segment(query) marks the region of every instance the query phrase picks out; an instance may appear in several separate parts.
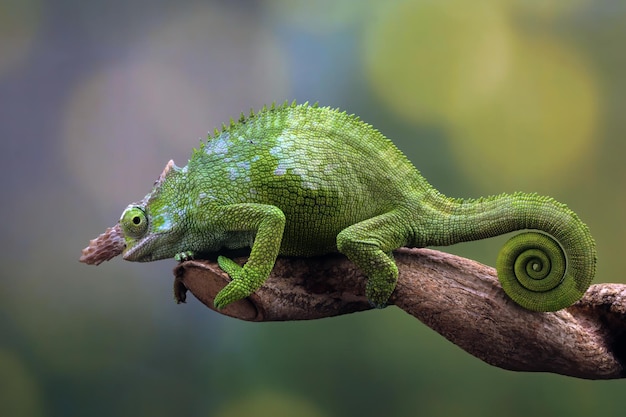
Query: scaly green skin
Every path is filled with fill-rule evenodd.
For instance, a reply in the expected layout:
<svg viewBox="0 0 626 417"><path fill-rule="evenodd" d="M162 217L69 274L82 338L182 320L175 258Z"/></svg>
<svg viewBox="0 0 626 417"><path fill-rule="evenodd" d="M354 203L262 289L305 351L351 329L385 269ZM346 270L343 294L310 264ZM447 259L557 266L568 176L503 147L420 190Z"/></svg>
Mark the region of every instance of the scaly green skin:
<svg viewBox="0 0 626 417"><path fill-rule="evenodd" d="M215 298L215 307L221 308L234 301L248 296L262 285L271 271L278 255L309 256L339 251L361 268L368 278L366 295L376 306L384 306L395 287L399 275L391 251L402 246L418 247L447 245L490 237L522 229L537 230L513 238L503 247L497 262L498 275L507 294L520 305L530 310L551 311L567 307L582 296L594 276L596 257L594 243L587 228L571 210L551 198L519 193L472 200L449 199L433 188L394 145L375 129L351 115L328 108L304 105L285 105L268 109L231 123L195 150L187 166L179 168L170 162L150 193L142 201L128 206L120 220L126 243L123 258L133 261L150 261L171 257L183 260L200 253L218 252L223 248L251 247L250 257L243 267L220 255L218 263L233 279ZM519 271L533 275L521 284L514 276ZM562 274L542 281L541 275L545 270ZM528 257L524 265L517 258Z"/></svg>

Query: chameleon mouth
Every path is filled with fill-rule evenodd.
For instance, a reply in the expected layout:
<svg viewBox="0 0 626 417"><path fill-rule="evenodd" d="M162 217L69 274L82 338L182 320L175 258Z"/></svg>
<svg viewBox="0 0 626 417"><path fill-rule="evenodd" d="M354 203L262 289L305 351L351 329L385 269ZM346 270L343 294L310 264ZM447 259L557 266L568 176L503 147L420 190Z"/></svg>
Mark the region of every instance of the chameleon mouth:
<svg viewBox="0 0 626 417"><path fill-rule="evenodd" d="M124 236L119 223L114 226L107 228L104 233L100 234L97 238L90 240L89 245L83 249L79 261L89 265L98 265L105 261L107 261L121 254L126 247Z"/></svg>
<svg viewBox="0 0 626 417"><path fill-rule="evenodd" d="M122 256L124 260L138 262L146 262L153 261L164 258L163 256L158 256L159 252L159 243L163 233L154 233L135 241L129 245L125 245L123 249Z"/></svg>
<svg viewBox="0 0 626 417"><path fill-rule="evenodd" d="M140 261L140 253L138 249L141 245L136 245L129 247L125 247L122 253L122 257L124 260L131 261Z"/></svg>

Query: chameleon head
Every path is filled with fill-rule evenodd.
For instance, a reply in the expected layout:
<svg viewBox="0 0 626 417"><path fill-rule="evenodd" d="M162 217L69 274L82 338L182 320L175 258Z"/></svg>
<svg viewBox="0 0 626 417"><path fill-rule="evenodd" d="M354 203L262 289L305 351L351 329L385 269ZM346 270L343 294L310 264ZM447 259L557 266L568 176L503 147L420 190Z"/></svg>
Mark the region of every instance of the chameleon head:
<svg viewBox="0 0 626 417"><path fill-rule="evenodd" d="M175 208L180 205L176 198L177 193L176 189L180 180L184 180L182 176L181 169L175 166L173 160L169 162L155 183L153 189L142 201L129 205L122 214L119 223L124 236L125 246L123 253L123 259L131 261L151 261L171 257L180 251L182 230L184 226L183 218L185 210Z"/></svg>
<svg viewBox="0 0 626 417"><path fill-rule="evenodd" d="M124 236L125 244L125 248L123 252L123 257L125 260L142 262L147 261L152 261L165 258L172 256L171 252L177 250L172 247L172 242L176 240L172 238L176 233L167 222L157 221L162 216L154 217L149 215L149 212L146 207L139 204L131 204L124 211L119 221L120 226Z"/></svg>

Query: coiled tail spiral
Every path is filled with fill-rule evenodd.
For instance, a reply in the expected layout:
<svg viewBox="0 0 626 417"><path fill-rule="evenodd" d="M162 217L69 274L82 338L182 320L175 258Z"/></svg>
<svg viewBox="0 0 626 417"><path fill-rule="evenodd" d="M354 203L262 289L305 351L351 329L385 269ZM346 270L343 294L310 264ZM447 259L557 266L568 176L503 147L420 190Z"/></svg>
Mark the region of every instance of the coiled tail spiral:
<svg viewBox="0 0 626 417"><path fill-rule="evenodd" d="M506 194L475 200L442 200L442 196L435 196L433 207L444 212L446 220L438 233L427 242L431 245L446 245L492 237L515 231L523 231L507 241L499 253L496 263L498 278L506 294L519 305L533 311L555 311L569 306L581 298L588 288L595 274L596 258L595 244L587 226L567 206L552 199L534 194L517 193Z"/></svg>
<svg viewBox="0 0 626 417"><path fill-rule="evenodd" d="M514 194L512 206L523 229L535 229L514 236L505 243L498 256L496 263L499 281L509 297L521 306L533 311L556 311L569 306L581 298L588 288L595 274L596 256L595 244L587 226L566 206L550 198L529 194Z"/></svg>
<svg viewBox="0 0 626 417"><path fill-rule="evenodd" d="M545 234L538 232L525 232L514 236L506 242L500 251L497 259L496 266L499 280L504 290L510 298L518 304L528 309L536 311L555 311L569 306L582 297L591 282L592 275L585 279L567 275L567 259L563 250L556 240Z"/></svg>

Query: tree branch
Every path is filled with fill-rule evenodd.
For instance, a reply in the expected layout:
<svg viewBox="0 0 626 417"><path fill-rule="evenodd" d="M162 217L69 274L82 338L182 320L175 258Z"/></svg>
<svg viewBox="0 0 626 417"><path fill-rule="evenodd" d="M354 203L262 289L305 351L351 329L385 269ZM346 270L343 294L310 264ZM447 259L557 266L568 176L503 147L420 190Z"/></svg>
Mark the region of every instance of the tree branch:
<svg viewBox="0 0 626 417"><path fill-rule="evenodd" d="M626 284L594 284L581 300L569 308L553 313L541 313L525 310L509 299L501 288L494 269L471 260L428 249L402 249L394 252L400 273L399 282L390 302L418 319L469 353L492 365L509 370L549 372L589 379L626 378ZM247 299L235 302L219 312L226 315L249 321L277 321L315 319L371 309L364 295L365 278L355 266L339 254L316 258L279 258L270 277L260 289ZM184 302L187 289L211 310L215 295L230 279L216 264L208 261L186 261L175 268L175 295L178 302Z"/></svg>

